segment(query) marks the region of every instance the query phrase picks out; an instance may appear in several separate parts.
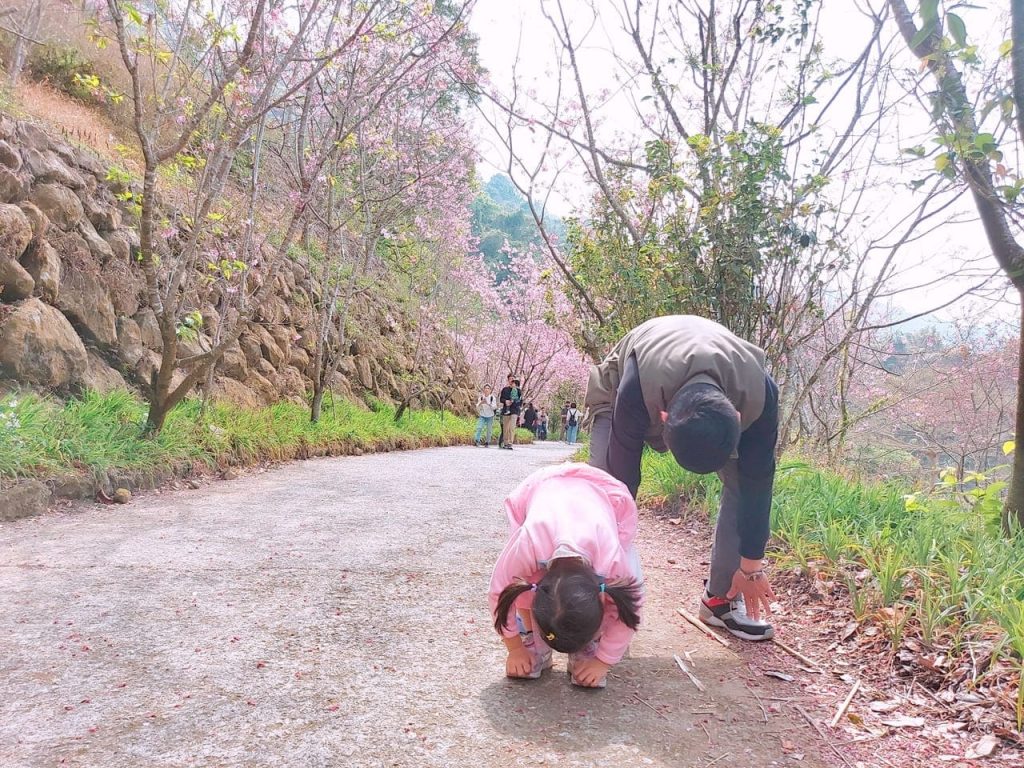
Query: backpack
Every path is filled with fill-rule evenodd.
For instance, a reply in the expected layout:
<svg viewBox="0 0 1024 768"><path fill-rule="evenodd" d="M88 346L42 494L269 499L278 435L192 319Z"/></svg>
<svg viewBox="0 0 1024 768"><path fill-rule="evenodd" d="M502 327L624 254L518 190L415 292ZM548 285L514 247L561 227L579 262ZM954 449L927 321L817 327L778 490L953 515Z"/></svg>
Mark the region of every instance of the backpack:
<svg viewBox="0 0 1024 768"><path fill-rule="evenodd" d="M568 415L567 426L577 426L578 422L578 416L579 412L575 409L569 409Z"/></svg>

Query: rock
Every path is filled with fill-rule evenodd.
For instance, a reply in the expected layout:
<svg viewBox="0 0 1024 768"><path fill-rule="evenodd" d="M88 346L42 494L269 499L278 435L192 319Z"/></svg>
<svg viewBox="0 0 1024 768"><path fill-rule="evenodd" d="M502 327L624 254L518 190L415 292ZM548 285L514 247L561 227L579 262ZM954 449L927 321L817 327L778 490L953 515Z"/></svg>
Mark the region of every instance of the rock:
<svg viewBox="0 0 1024 768"><path fill-rule="evenodd" d="M27 169L35 179L37 183L57 183L73 189L81 189L85 187L85 182L81 175L67 166L58 156L51 152L27 148L22 155Z"/></svg>
<svg viewBox="0 0 1024 768"><path fill-rule="evenodd" d="M281 365L287 363L295 334L295 331L289 326L278 325L268 329L282 355ZM275 363L275 366L279 367L279 365Z"/></svg>
<svg viewBox="0 0 1024 768"><path fill-rule="evenodd" d="M292 349L289 360L289 364L297 369L305 375L309 370L311 362L311 357L304 349L297 347Z"/></svg>
<svg viewBox="0 0 1024 768"><path fill-rule="evenodd" d="M115 259L127 263L131 263L131 249L129 241L126 235L122 232L103 232L102 236L111 250Z"/></svg>
<svg viewBox="0 0 1024 768"><path fill-rule="evenodd" d="M21 383L54 389L64 389L84 373L88 363L86 349L74 329L61 312L34 297L18 305L0 327L0 374L7 375Z"/></svg>
<svg viewBox="0 0 1024 768"><path fill-rule="evenodd" d="M190 357L204 354L212 348L212 343L210 337L205 333L201 332L192 338L179 338L177 355L179 360Z"/></svg>
<svg viewBox="0 0 1024 768"><path fill-rule="evenodd" d="M49 482L53 495L59 498L76 499L91 499L95 497L98 487L96 480L90 475L66 475L55 478Z"/></svg>
<svg viewBox="0 0 1024 768"><path fill-rule="evenodd" d="M248 361L238 342L236 342L227 348L221 358L218 362L217 367L218 372L229 378L243 383L248 373Z"/></svg>
<svg viewBox="0 0 1024 768"><path fill-rule="evenodd" d="M10 145L7 141L0 140L0 165L11 171L18 172L22 166L22 161L21 157L15 148Z"/></svg>
<svg viewBox="0 0 1024 768"><path fill-rule="evenodd" d="M97 179L105 179L108 171L106 165L92 154L86 151L80 150L75 153L74 163Z"/></svg>
<svg viewBox="0 0 1024 768"><path fill-rule="evenodd" d="M238 470L232 467L230 467L223 471L221 476L223 480L229 481L238 479L240 476Z"/></svg>
<svg viewBox="0 0 1024 768"><path fill-rule="evenodd" d="M72 267L64 270L58 294L57 306L67 317L84 338L95 343L104 348L109 348L116 343L116 330L115 313L111 300L104 287L102 277L90 269Z"/></svg>
<svg viewBox="0 0 1024 768"><path fill-rule="evenodd" d="M20 142L30 148L42 151L47 150L51 147L52 141L46 132L40 127L34 124L22 121L17 124L17 134Z"/></svg>
<svg viewBox="0 0 1024 768"><path fill-rule="evenodd" d="M140 331L143 345L147 348L157 352L161 352L163 348L162 338L158 321L154 312L150 307L144 307L134 314L133 318L138 324Z"/></svg>
<svg viewBox="0 0 1024 768"><path fill-rule="evenodd" d="M200 313L203 320L203 327L209 334L211 338L216 338L221 322L220 314L213 306L208 304L200 308Z"/></svg>
<svg viewBox="0 0 1024 768"><path fill-rule="evenodd" d="M114 206L102 201L95 195L81 189L78 194L83 206L86 217L98 232L104 233L116 231L121 225L121 214Z"/></svg>
<svg viewBox="0 0 1024 768"><path fill-rule="evenodd" d="M23 299L29 298L32 294L35 286L35 282L32 276L18 261L10 260L2 260L0 264L0 298L8 302L13 302Z"/></svg>
<svg viewBox="0 0 1024 768"><path fill-rule="evenodd" d="M113 492L112 498L116 504L126 504L130 502L132 498L132 494L127 488L119 487Z"/></svg>
<svg viewBox="0 0 1024 768"><path fill-rule="evenodd" d="M30 199L56 226L65 231L72 231L84 217L84 208L78 197L70 190L63 186L55 184L36 184L33 190Z"/></svg>
<svg viewBox="0 0 1024 768"><path fill-rule="evenodd" d="M16 136L16 124L13 119L10 118L3 114L0 114L0 140L10 141Z"/></svg>
<svg viewBox="0 0 1024 768"><path fill-rule="evenodd" d="M262 357L270 362L275 369L281 366L286 360L285 354L280 348L274 338L266 328L260 325L255 325L253 328L254 334L259 341Z"/></svg>
<svg viewBox="0 0 1024 768"><path fill-rule="evenodd" d="M102 265L113 259L114 255L112 248L97 232L93 225L88 218L84 218L79 222L78 231L86 242L90 251Z"/></svg>
<svg viewBox="0 0 1024 768"><path fill-rule="evenodd" d="M13 203L22 201L28 196L29 188L27 182L13 172L5 168L0 168L0 203Z"/></svg>
<svg viewBox="0 0 1024 768"><path fill-rule="evenodd" d="M0 520L9 521L40 514L45 512L52 497L50 489L40 481L28 480L20 483L9 489L0 491Z"/></svg>
<svg viewBox="0 0 1024 768"><path fill-rule="evenodd" d="M254 369L258 372L258 373L270 380L274 377L277 372L272 363L261 357Z"/></svg>
<svg viewBox="0 0 1024 768"><path fill-rule="evenodd" d="M31 223L22 210L15 205L3 204L0 208L0 262L10 260L18 261L32 240L32 232Z"/></svg>
<svg viewBox="0 0 1024 768"><path fill-rule="evenodd" d="M51 304L56 304L58 296L61 277L61 259L55 250L49 243L44 241L38 247L28 249L22 258L21 263L34 280L36 290L43 300Z"/></svg>
<svg viewBox="0 0 1024 768"><path fill-rule="evenodd" d="M103 394L119 390L127 390L128 386L122 375L111 367L93 351L87 349L87 367L85 372L77 381L78 386L84 390L91 390Z"/></svg>
<svg viewBox="0 0 1024 768"><path fill-rule="evenodd" d="M116 323L117 343L117 353L119 358L128 365L134 367L145 352L140 327L134 319L123 316L119 316Z"/></svg>
<svg viewBox="0 0 1024 768"><path fill-rule="evenodd" d="M373 378L372 378L369 358L360 354L355 359L355 365L358 383L365 389L373 389Z"/></svg>
<svg viewBox="0 0 1024 768"><path fill-rule="evenodd" d="M263 357L262 349L258 338L252 333L247 331L242 333L238 340L239 346L246 359L248 366L255 367Z"/></svg>
<svg viewBox="0 0 1024 768"><path fill-rule="evenodd" d="M210 394L213 399L232 403L245 408L255 409L261 406L261 400L251 388L232 378L217 377L214 381L214 385Z"/></svg>
<svg viewBox="0 0 1024 768"><path fill-rule="evenodd" d="M46 235L49 225L49 221L39 208L30 202L25 201L19 203L18 206L29 221L32 233L32 239L31 244L38 245Z"/></svg>
<svg viewBox="0 0 1024 768"><path fill-rule="evenodd" d="M279 392L291 396L301 396L305 394L307 389L306 381L299 370L291 366L285 366L282 370L271 377L271 381Z"/></svg>

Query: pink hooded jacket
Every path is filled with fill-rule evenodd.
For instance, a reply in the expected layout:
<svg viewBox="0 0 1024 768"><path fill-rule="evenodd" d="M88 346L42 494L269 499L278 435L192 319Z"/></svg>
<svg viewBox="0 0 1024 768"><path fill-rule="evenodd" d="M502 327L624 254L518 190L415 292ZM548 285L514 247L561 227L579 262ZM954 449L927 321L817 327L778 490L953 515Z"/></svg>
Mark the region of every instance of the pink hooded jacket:
<svg viewBox="0 0 1024 768"><path fill-rule="evenodd" d="M633 543L637 526L637 507L626 486L605 472L585 464L574 463L541 469L530 475L504 501L510 525L510 537L494 568L489 593L491 611L494 616L500 592L520 579L535 583L543 577L548 559L561 544L586 557L597 574L606 579L638 578ZM618 620L618 612L611 598L602 595L605 607L596 657L607 664L614 664L621 660L635 632ZM516 600L515 608L531 610L534 594L527 591ZM503 636L511 637L517 634L513 615Z"/></svg>

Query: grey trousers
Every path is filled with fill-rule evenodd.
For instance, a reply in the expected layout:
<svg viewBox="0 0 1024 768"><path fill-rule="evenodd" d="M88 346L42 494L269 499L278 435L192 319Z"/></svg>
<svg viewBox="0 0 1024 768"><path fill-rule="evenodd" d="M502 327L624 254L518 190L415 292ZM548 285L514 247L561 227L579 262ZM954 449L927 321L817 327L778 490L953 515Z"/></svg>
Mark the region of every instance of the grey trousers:
<svg viewBox="0 0 1024 768"><path fill-rule="evenodd" d="M711 556L708 589L712 595L725 598L731 588L733 576L740 565L738 515L740 499L739 478L736 458L731 460L717 473L723 485ZM612 422L611 412L604 412L594 416L591 428L590 455L589 464L608 472L608 448L610 443Z"/></svg>

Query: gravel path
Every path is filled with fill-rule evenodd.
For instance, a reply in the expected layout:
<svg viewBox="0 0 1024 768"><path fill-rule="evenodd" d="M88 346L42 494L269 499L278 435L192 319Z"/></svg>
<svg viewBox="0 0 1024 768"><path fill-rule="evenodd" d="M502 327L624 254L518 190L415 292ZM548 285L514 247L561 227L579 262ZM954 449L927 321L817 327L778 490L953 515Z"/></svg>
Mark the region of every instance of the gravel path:
<svg viewBox="0 0 1024 768"><path fill-rule="evenodd" d="M766 726L743 660L687 628L673 611L697 589L664 563L662 550L642 521L640 548L650 584L645 626L605 691L582 691L568 686L562 660L539 682L506 681L503 676L503 648L489 626L485 594L491 565L504 541L505 523L500 504L506 491L537 467L568 457L567 446L548 443L505 451L465 447L305 461L188 491L149 494L122 508L91 505L0 526L0 767L50 766L302 766L709 766L823 766L813 746L800 746L801 724L774 714ZM676 669L671 654L690 649L709 692L701 695Z"/></svg>

